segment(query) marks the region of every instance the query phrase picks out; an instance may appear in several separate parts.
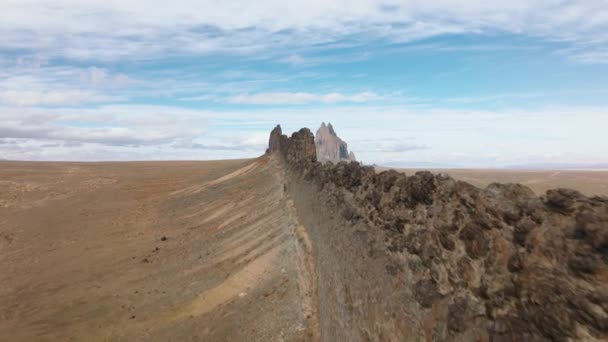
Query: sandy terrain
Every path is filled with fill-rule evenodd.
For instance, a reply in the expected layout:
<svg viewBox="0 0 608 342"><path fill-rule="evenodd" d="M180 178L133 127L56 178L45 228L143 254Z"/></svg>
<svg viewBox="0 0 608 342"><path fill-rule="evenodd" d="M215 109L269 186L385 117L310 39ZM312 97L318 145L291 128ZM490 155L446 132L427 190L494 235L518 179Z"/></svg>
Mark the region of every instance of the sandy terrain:
<svg viewBox="0 0 608 342"><path fill-rule="evenodd" d="M577 190L589 196L594 195L608 196L608 171L548 171L526 170L457 169L436 169L431 171L435 173L446 173L457 179L465 181L479 187L484 187L493 182L508 183L520 183L529 187L538 195L544 194L549 189L560 188L569 188ZM395 169L408 174L413 174L420 169ZM378 168L378 170L384 170L388 168Z"/></svg>
<svg viewBox="0 0 608 342"><path fill-rule="evenodd" d="M0 341L115 341L160 341L315 340L317 332L315 292L309 241L294 215L293 206L284 193L282 175L274 161L267 159L210 162L80 163L44 163L0 162Z"/></svg>

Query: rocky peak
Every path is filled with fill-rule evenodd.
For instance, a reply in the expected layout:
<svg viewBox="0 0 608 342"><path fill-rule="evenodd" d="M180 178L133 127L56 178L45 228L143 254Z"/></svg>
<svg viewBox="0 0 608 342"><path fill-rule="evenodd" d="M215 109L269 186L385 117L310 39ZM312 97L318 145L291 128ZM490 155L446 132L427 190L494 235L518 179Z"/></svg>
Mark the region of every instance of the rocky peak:
<svg viewBox="0 0 608 342"><path fill-rule="evenodd" d="M324 162L330 161L334 163L342 161L355 161L354 154L348 151L347 143L338 137L331 123L326 124L323 122L317 131L315 137L316 154L319 161Z"/></svg>
<svg viewBox="0 0 608 342"><path fill-rule="evenodd" d="M282 130L280 125L278 125L271 131L269 139L269 146L266 152L271 153L275 151L279 151L281 147L280 148L280 143L282 134Z"/></svg>
<svg viewBox="0 0 608 342"><path fill-rule="evenodd" d="M332 125L330 124L332 123L328 123L327 128L328 129L330 134L337 137L337 135Z"/></svg>
<svg viewBox="0 0 608 342"><path fill-rule="evenodd" d="M314 136L308 128L303 128L288 137L282 133L281 125L277 125L270 133L269 142L269 146L266 152L268 155L276 152L280 153L287 161L294 162L304 161L313 162L317 162L316 151L314 140Z"/></svg>

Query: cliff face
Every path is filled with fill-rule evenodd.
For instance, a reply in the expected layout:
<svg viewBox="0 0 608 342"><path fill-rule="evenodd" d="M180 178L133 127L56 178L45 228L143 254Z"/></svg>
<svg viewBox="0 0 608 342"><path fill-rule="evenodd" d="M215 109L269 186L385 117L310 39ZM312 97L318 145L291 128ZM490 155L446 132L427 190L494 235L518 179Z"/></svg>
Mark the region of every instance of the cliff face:
<svg viewBox="0 0 608 342"><path fill-rule="evenodd" d="M528 187L517 184L492 184L483 190L445 175L420 172L410 176L392 170L377 174L372 168L355 163L321 164L309 158L289 158L285 157L291 176L289 187L304 224L312 239L318 276L321 335L323 340L417 340L421 338L434 341L471 340L521 341L566 340L605 340L608 336L608 197L585 197L574 190L555 189L538 198Z"/></svg>
<svg viewBox="0 0 608 342"><path fill-rule="evenodd" d="M347 143L338 137L331 123L328 124L322 123L320 128L317 131L315 137L315 141L317 157L320 162L325 162L329 161L333 163L336 163L343 160L348 161L355 161L355 156L351 151L349 154Z"/></svg>
<svg viewBox="0 0 608 342"><path fill-rule="evenodd" d="M307 128L303 128L298 131L293 133L291 137L282 134L282 130L280 125L277 125L271 132L269 140L269 146L266 152L270 154L277 151L289 162L315 162L317 161L314 137L311 131Z"/></svg>

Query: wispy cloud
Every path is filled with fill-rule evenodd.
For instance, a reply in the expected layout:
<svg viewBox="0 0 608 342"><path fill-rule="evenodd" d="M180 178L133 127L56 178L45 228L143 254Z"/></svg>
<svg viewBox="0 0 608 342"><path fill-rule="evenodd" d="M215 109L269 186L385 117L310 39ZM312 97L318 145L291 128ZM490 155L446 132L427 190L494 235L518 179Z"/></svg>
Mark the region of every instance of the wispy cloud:
<svg viewBox="0 0 608 342"><path fill-rule="evenodd" d="M7 91L0 91L0 104L19 106L59 106L78 105L86 103L91 103L108 101L112 99L111 97L96 94L92 92L75 90L55 91L48 91L44 92L36 91L15 91L9 90Z"/></svg>
<svg viewBox="0 0 608 342"><path fill-rule="evenodd" d="M590 43L589 48L595 49L605 45L608 40L608 18L605 14L605 0L558 2L520 0L486 3L470 0L463 0L447 3L441 0L420 1L400 1L379 3L374 0L339 1L329 2L321 0L293 0L287 8L280 0L259 2L243 1L220 2L210 1L178 0L169 8L156 2L124 1L25 0L3 4L0 16L0 34L3 38L1 49L28 50L45 57L56 56L89 60L104 60L130 57L139 59L161 54L204 54L222 52L245 53L260 53L293 47L314 46L331 43L354 37L361 41L384 38L394 41L407 41L447 34L476 33L503 31L556 40ZM297 53L286 59L293 64L301 63Z"/></svg>
<svg viewBox="0 0 608 342"><path fill-rule="evenodd" d="M288 64L295 65L301 65L305 63L307 61L301 55L297 54L291 54L291 55L282 58L278 61Z"/></svg>
<svg viewBox="0 0 608 342"><path fill-rule="evenodd" d="M121 73L113 73L104 68L94 67L83 67L68 65L50 65L46 62L39 59L17 58L7 63L6 67L0 69L0 105L28 107L37 106L71 106L115 102L121 102L125 100L123 88L141 85L140 81Z"/></svg>
<svg viewBox="0 0 608 342"><path fill-rule="evenodd" d="M121 86L134 85L142 82L140 81L121 73L113 74L104 68L96 67L93 66L83 70L79 71L81 80L86 83L88 83L97 86Z"/></svg>
<svg viewBox="0 0 608 342"><path fill-rule="evenodd" d="M124 146L157 145L182 140L194 139L205 131L206 123L206 118L199 117L198 112L177 108L172 108L157 106L103 106L95 108L31 108L24 110L20 108L0 107L0 138L27 139L71 143L92 143L111 146Z"/></svg>
<svg viewBox="0 0 608 342"><path fill-rule="evenodd" d="M316 94L303 92L273 92L269 93L264 93L239 95L228 98L228 103L239 104L268 105L294 105L316 103L322 103L326 104L352 102L361 103L373 101L381 99L382 97L372 92L364 92L350 95L339 93Z"/></svg>
<svg viewBox="0 0 608 342"><path fill-rule="evenodd" d="M540 93L500 93L502 94L497 94L482 96L457 97L444 99L447 103L462 104L467 104L490 103L498 103L502 102L506 100L521 99L531 99L538 98L544 95Z"/></svg>
<svg viewBox="0 0 608 342"><path fill-rule="evenodd" d="M189 96L179 98L180 101L189 102L196 102L215 101L219 99L216 95L208 94L203 94L205 95Z"/></svg>
<svg viewBox="0 0 608 342"><path fill-rule="evenodd" d="M566 55L573 61L585 64L608 64L608 48L600 48L598 49L582 47L583 48L575 48L567 49L560 52Z"/></svg>

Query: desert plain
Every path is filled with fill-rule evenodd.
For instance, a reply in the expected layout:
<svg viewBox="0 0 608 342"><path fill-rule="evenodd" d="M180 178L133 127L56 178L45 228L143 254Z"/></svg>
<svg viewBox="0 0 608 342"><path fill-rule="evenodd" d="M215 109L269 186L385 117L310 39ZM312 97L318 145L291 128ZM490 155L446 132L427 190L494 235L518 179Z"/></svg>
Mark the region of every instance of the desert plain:
<svg viewBox="0 0 608 342"><path fill-rule="evenodd" d="M293 341L309 339L314 333L314 313L310 304L313 292L300 276L306 274L306 261L296 237L298 224L284 196L283 183L276 180L280 175L268 158L260 159L199 162L70 163L0 162L0 341L152 341L201 341L268 340L278 338Z"/></svg>

